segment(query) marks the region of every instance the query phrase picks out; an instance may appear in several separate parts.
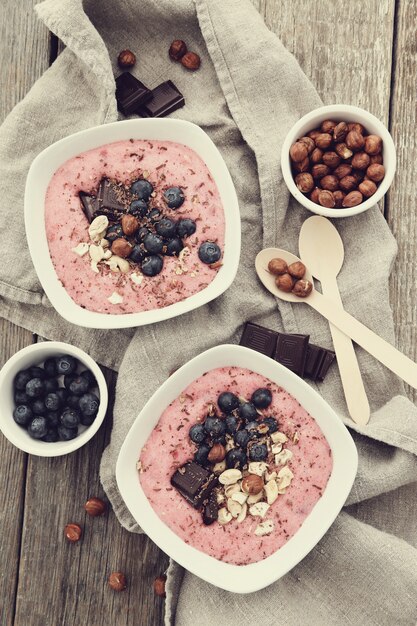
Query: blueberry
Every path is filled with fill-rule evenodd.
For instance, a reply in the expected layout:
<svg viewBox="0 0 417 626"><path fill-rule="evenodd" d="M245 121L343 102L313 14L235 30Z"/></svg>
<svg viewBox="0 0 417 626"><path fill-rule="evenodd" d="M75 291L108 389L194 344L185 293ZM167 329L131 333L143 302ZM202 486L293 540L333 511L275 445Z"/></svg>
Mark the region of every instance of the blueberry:
<svg viewBox="0 0 417 626"><path fill-rule="evenodd" d="M79 405L82 415L89 417L97 414L100 402L99 398L93 393L89 392L81 396L79 401Z"/></svg>
<svg viewBox="0 0 417 626"><path fill-rule="evenodd" d="M234 440L237 446L239 446L243 448L245 448L251 439L251 435L247 430L243 429L238 431L237 431L234 436Z"/></svg>
<svg viewBox="0 0 417 626"><path fill-rule="evenodd" d="M166 256L178 256L181 251L183 248L183 244L180 238L175 237L169 241L166 247L166 253L165 251Z"/></svg>
<svg viewBox="0 0 417 626"><path fill-rule="evenodd" d="M43 395L45 391L44 381L39 378L32 378L27 382L25 390L27 395L31 398L37 398Z"/></svg>
<svg viewBox="0 0 417 626"><path fill-rule="evenodd" d="M266 417L259 423L266 424L268 427L268 432L271 433L277 432L279 427L277 420L273 417Z"/></svg>
<svg viewBox="0 0 417 626"><path fill-rule="evenodd" d="M239 413L240 417L246 421L252 421L256 419L257 419L258 415L257 410L254 404L250 402L244 402L240 404L239 409Z"/></svg>
<svg viewBox="0 0 417 626"><path fill-rule="evenodd" d="M161 218L161 214L162 215L160 210L156 208L154 208L148 213L147 218L151 223L155 223Z"/></svg>
<svg viewBox="0 0 417 626"><path fill-rule="evenodd" d="M111 243L115 241L115 240L119 238L124 237L124 234L122 228L120 224L117 224L110 226L107 230L105 238Z"/></svg>
<svg viewBox="0 0 417 626"><path fill-rule="evenodd" d="M68 395L67 399L66 400L66 405L68 405L68 407L79 410L79 403L80 397L75 395Z"/></svg>
<svg viewBox="0 0 417 626"><path fill-rule="evenodd" d="M54 357L49 357L51 358L46 359L43 366L47 377L53 377L57 375L57 372L56 361Z"/></svg>
<svg viewBox="0 0 417 626"><path fill-rule="evenodd" d="M237 468L242 469L247 462L247 457L244 451L239 448L233 448L227 452L225 459L226 460L226 464L228 468Z"/></svg>
<svg viewBox="0 0 417 626"><path fill-rule="evenodd" d="M230 413L239 406L239 401L238 397L234 394L230 392L222 392L218 397L217 401L218 405L222 412L228 414Z"/></svg>
<svg viewBox="0 0 417 626"><path fill-rule="evenodd" d="M153 233L148 233L145 237L143 241L144 246L146 251L151 254L157 254L161 252L163 248L164 244L163 239L157 235Z"/></svg>
<svg viewBox="0 0 417 626"><path fill-rule="evenodd" d="M57 429L51 426L48 426L46 434L42 437L42 440L46 442L57 442L59 439L59 437Z"/></svg>
<svg viewBox="0 0 417 626"><path fill-rule="evenodd" d="M14 380L14 385L15 389L21 391L25 391L26 385L32 377L29 371L27 370L23 370L19 372L18 373Z"/></svg>
<svg viewBox="0 0 417 626"><path fill-rule="evenodd" d="M49 411L46 413L46 417L48 422L48 426L51 427L58 427L60 424L60 412L58 411Z"/></svg>
<svg viewBox="0 0 417 626"><path fill-rule="evenodd" d="M33 412L30 406L26 405L27 404L23 404L16 407L13 412L13 418L16 423L22 426L26 426L33 418Z"/></svg>
<svg viewBox="0 0 417 626"><path fill-rule="evenodd" d="M58 427L58 433L59 437L62 441L66 441L74 439L78 434L78 428L69 428L62 425Z"/></svg>
<svg viewBox="0 0 417 626"><path fill-rule="evenodd" d="M40 367L37 366L33 366L29 368L29 372L30 372L32 378L39 378L42 380L46 379L46 374L44 369Z"/></svg>
<svg viewBox="0 0 417 626"><path fill-rule="evenodd" d="M198 255L201 261L206 264L211 264L217 262L221 256L221 252L220 248L216 243L207 241L202 243L199 248Z"/></svg>
<svg viewBox="0 0 417 626"><path fill-rule="evenodd" d="M233 434L237 431L238 425L236 417L232 415L228 415L225 420L226 426L226 430L229 434Z"/></svg>
<svg viewBox="0 0 417 626"><path fill-rule="evenodd" d="M196 224L194 220L188 218L184 218L179 220L177 224L177 233L179 237L184 238L190 236L196 232Z"/></svg>
<svg viewBox="0 0 417 626"><path fill-rule="evenodd" d="M58 383L56 379L57 378L48 378L44 380L45 386L45 393L49 393L57 390L58 388Z"/></svg>
<svg viewBox="0 0 417 626"><path fill-rule="evenodd" d="M60 417L61 424L67 428L75 428L79 426L80 420L80 416L78 411L74 409L66 408Z"/></svg>
<svg viewBox="0 0 417 626"><path fill-rule="evenodd" d="M265 461L267 457L268 452L267 451L267 447L266 445L262 443L263 444L256 444L251 447L249 453L250 460L256 462Z"/></svg>
<svg viewBox="0 0 417 626"><path fill-rule="evenodd" d="M27 395L25 391L22 391L16 390L14 395L14 399L17 406L18 405L27 404L31 402L31 398Z"/></svg>
<svg viewBox="0 0 417 626"><path fill-rule="evenodd" d="M171 187L164 191L163 196L166 203L169 208L176 209L180 207L183 203L185 198L183 191L178 187Z"/></svg>
<svg viewBox="0 0 417 626"><path fill-rule="evenodd" d="M171 239L175 237L176 233L176 222L172 219L168 217L164 217L156 224L155 229L157 234L166 239Z"/></svg>
<svg viewBox="0 0 417 626"><path fill-rule="evenodd" d="M137 199L139 200L134 200L130 205L128 212L130 214L134 216L139 219L145 217L149 209L148 210L148 205L146 201L142 199Z"/></svg>
<svg viewBox="0 0 417 626"><path fill-rule="evenodd" d="M61 401L62 405L64 405L68 396L68 392L67 389L63 388L58 388L55 393L57 394Z"/></svg>
<svg viewBox="0 0 417 626"><path fill-rule="evenodd" d="M208 455L210 451L210 447L208 445L204 444L200 446L199 447L195 453L194 458L195 462L199 464L205 466L208 462Z"/></svg>
<svg viewBox="0 0 417 626"><path fill-rule="evenodd" d="M48 394L47 395L45 399L45 405L47 410L50 411L57 411L61 408L62 404L62 402L58 394L57 394L53 392Z"/></svg>
<svg viewBox="0 0 417 626"><path fill-rule="evenodd" d="M69 390L72 395L80 396L87 392L89 388L89 384L87 379L79 374L72 380L69 386Z"/></svg>
<svg viewBox="0 0 417 626"><path fill-rule="evenodd" d="M31 408L34 415L44 415L46 410L45 403L43 399L39 398L32 402Z"/></svg>
<svg viewBox="0 0 417 626"><path fill-rule="evenodd" d="M130 189L131 193L135 195L138 199L148 201L154 189L152 184L148 180L144 179L138 179L132 183Z"/></svg>
<svg viewBox="0 0 417 626"><path fill-rule="evenodd" d="M206 434L203 424L195 424L190 428L189 433L190 440L197 444L201 443L205 440Z"/></svg>
<svg viewBox="0 0 417 626"><path fill-rule="evenodd" d="M256 408L260 409L264 409L268 407L272 401L272 395L270 390L265 388L256 389L252 395L251 399Z"/></svg>
<svg viewBox="0 0 417 626"><path fill-rule="evenodd" d="M86 416L82 414L81 415L80 421L81 419L81 424L88 427L89 426L93 423L96 417L96 415L90 416Z"/></svg>
<svg viewBox="0 0 417 626"><path fill-rule="evenodd" d="M140 227L136 234L136 239L138 243L144 242L143 241L144 239L147 234L150 233L149 229L145 227Z"/></svg>
<svg viewBox="0 0 417 626"><path fill-rule="evenodd" d="M59 357L58 356L57 361L57 371L58 375L75 373L77 366L77 360L73 356L69 355L63 355Z"/></svg>
<svg viewBox="0 0 417 626"><path fill-rule="evenodd" d="M204 426L205 430L213 437L221 437L226 431L226 425L225 421L217 417L210 416L206 418Z"/></svg>
<svg viewBox="0 0 417 626"><path fill-rule="evenodd" d="M213 443L221 443L222 445L226 445L226 439L225 435L220 435L222 436L213 437Z"/></svg>
<svg viewBox="0 0 417 626"><path fill-rule="evenodd" d="M91 371L87 369L87 370L82 371L79 376L83 376L87 380L89 387L89 388L97 386L97 383L95 377Z"/></svg>
<svg viewBox="0 0 417 626"><path fill-rule="evenodd" d="M145 252L140 244L135 244L137 245L134 245L132 250L129 256L129 261L133 262L134 263L140 263L145 257Z"/></svg>
<svg viewBox="0 0 417 626"><path fill-rule="evenodd" d="M78 375L70 373L72 374L66 374L64 377L63 381L64 383L64 387L68 390L73 379L77 377L77 376Z"/></svg>
<svg viewBox="0 0 417 626"><path fill-rule="evenodd" d="M251 421L246 424L244 428L249 432L252 438L256 436L258 433L258 429L259 423L256 421Z"/></svg>
<svg viewBox="0 0 417 626"><path fill-rule="evenodd" d="M161 256L156 255L152 255L147 257L142 261L141 266L141 270L144 275L152 277L155 276L161 272L163 267L163 260Z"/></svg>
<svg viewBox="0 0 417 626"><path fill-rule="evenodd" d="M28 434L33 438L38 439L42 439L46 435L48 428L47 421L45 417L35 417L30 423L28 427Z"/></svg>

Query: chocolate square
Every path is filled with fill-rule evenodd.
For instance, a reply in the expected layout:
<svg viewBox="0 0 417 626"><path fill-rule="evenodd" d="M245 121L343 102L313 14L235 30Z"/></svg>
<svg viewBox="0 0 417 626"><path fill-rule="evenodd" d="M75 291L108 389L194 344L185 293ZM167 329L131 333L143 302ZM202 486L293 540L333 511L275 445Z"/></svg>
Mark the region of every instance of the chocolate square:
<svg viewBox="0 0 417 626"><path fill-rule="evenodd" d="M97 196L97 207L94 215L106 215L110 221L119 221L126 209L128 201L126 197L126 193L121 184L117 184L106 178L103 178L100 183Z"/></svg>
<svg viewBox="0 0 417 626"><path fill-rule="evenodd" d="M272 358L275 352L278 334L276 332L251 322L247 322L245 325L240 342L240 345L250 348Z"/></svg>
<svg viewBox="0 0 417 626"><path fill-rule="evenodd" d="M328 372L330 366L334 360L335 358L335 354L333 351L325 349L325 356L322 363L319 371L317 376L317 380L319 381L323 381Z"/></svg>
<svg viewBox="0 0 417 626"><path fill-rule="evenodd" d="M147 102L152 99L152 92L139 80L130 73L129 72L125 72L116 78L116 98L119 110L126 116L136 112L143 105Z"/></svg>
<svg viewBox="0 0 417 626"><path fill-rule="evenodd" d="M304 376L316 381L317 377L326 354L326 350L314 344L309 344L307 350L306 361L304 373Z"/></svg>
<svg viewBox="0 0 417 626"><path fill-rule="evenodd" d="M194 508L199 509L208 498L212 490L217 484L217 477L209 471L193 461L189 461L182 466L178 468L171 478L171 483L179 492Z"/></svg>
<svg viewBox="0 0 417 626"><path fill-rule="evenodd" d="M142 117L163 117L184 106L185 102L184 97L171 80L165 81L152 90L152 98L146 105L141 107L138 112Z"/></svg>
<svg viewBox="0 0 417 626"><path fill-rule="evenodd" d="M80 190L79 196L82 206L83 211L89 223L93 221L95 211L97 210L98 205L96 197Z"/></svg>
<svg viewBox="0 0 417 626"><path fill-rule="evenodd" d="M276 350L274 359L301 377L304 375L304 371L307 353L307 348L309 341L309 335L289 334L278 333Z"/></svg>

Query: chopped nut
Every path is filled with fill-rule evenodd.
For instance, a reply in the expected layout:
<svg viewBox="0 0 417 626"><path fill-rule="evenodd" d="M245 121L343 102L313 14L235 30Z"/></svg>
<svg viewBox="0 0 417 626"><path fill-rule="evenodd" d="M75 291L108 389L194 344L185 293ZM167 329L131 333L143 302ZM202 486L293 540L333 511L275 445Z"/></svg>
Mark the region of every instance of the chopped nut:
<svg viewBox="0 0 417 626"><path fill-rule="evenodd" d="M246 501L249 495L240 491L235 493L231 496L231 499L237 502L241 505L243 505Z"/></svg>
<svg viewBox="0 0 417 626"><path fill-rule="evenodd" d="M108 301L112 304L121 304L123 301L123 297L119 294L117 292L113 292L111 296L109 298L108 296Z"/></svg>
<svg viewBox="0 0 417 626"><path fill-rule="evenodd" d="M258 502L249 507L249 512L252 516L257 517L265 517L266 514L269 508L269 504L266 502Z"/></svg>
<svg viewBox="0 0 417 626"><path fill-rule="evenodd" d="M72 251L81 257L85 255L88 252L89 248L89 244L84 242L80 242L76 247L72 248Z"/></svg>
<svg viewBox="0 0 417 626"><path fill-rule="evenodd" d="M266 483L266 484L264 488L267 499L267 504L271 505L275 502L278 497L278 486L275 480L271 480Z"/></svg>
<svg viewBox="0 0 417 626"><path fill-rule="evenodd" d="M235 483L237 483L238 480L242 478L242 473L240 470L236 469L229 469L225 471L219 476L219 482L224 485L231 485Z"/></svg>
<svg viewBox="0 0 417 626"><path fill-rule="evenodd" d="M225 486L225 494L228 498L237 493L241 491L240 485L239 483L235 483L235 484Z"/></svg>
<svg viewBox="0 0 417 626"><path fill-rule="evenodd" d="M130 275L130 279L137 285L139 285L142 283L143 279L143 275L134 272Z"/></svg>
<svg viewBox="0 0 417 626"><path fill-rule="evenodd" d="M93 261L97 263L103 259L104 255L104 251L101 245L95 245L93 244L89 246L89 253L90 257Z"/></svg>
<svg viewBox="0 0 417 626"><path fill-rule="evenodd" d="M93 260L91 260L90 266L93 272L94 271L95 273L99 273L99 268L98 270L97 262Z"/></svg>
<svg viewBox="0 0 417 626"><path fill-rule="evenodd" d="M221 504L226 501L224 500L226 499L224 493L220 491L218 491L216 495L216 500L218 504Z"/></svg>
<svg viewBox="0 0 417 626"><path fill-rule="evenodd" d="M265 479L267 482L271 480L275 480L277 477L277 473L278 472L274 471L270 473L266 472L265 475Z"/></svg>
<svg viewBox="0 0 417 626"><path fill-rule="evenodd" d="M99 243L104 248L102 249L106 249L110 247L110 243L106 238L102 238Z"/></svg>
<svg viewBox="0 0 417 626"><path fill-rule="evenodd" d="M228 510L231 514L233 518L237 518L241 511L242 507L243 506L236 501L231 498L228 498L227 503L227 508Z"/></svg>
<svg viewBox="0 0 417 626"><path fill-rule="evenodd" d="M278 454L281 452L282 448L282 444L278 443L271 445L271 452L274 454Z"/></svg>
<svg viewBox="0 0 417 626"><path fill-rule="evenodd" d="M110 259L112 257L112 253L111 250L107 249L105 251L104 249L103 259L106 260Z"/></svg>
<svg viewBox="0 0 417 626"><path fill-rule="evenodd" d="M284 489L290 485L292 480L294 476L292 472L288 467L289 466L284 466L278 473L278 489Z"/></svg>
<svg viewBox="0 0 417 626"><path fill-rule="evenodd" d="M250 474L255 474L259 476L263 476L268 467L266 463L264 462L250 462L248 468Z"/></svg>
<svg viewBox="0 0 417 626"><path fill-rule="evenodd" d="M293 453L288 449L283 449L281 452L275 455L275 464L278 465L285 465L288 461L292 459L293 455Z"/></svg>
<svg viewBox="0 0 417 626"><path fill-rule="evenodd" d="M263 490L257 494L249 495L247 501L247 502L249 505L254 504L258 502L263 499Z"/></svg>
<svg viewBox="0 0 417 626"><path fill-rule="evenodd" d="M129 271L130 267L128 262L124 259L119 256L114 254L105 262L109 266L112 271L121 271L122 273L126 273Z"/></svg>
<svg viewBox="0 0 417 626"><path fill-rule="evenodd" d="M221 473L225 471L227 467L226 462L224 459L223 461L219 462L214 465L212 470L214 474L218 473Z"/></svg>
<svg viewBox="0 0 417 626"><path fill-rule="evenodd" d="M288 437L282 432L278 432L278 431L271 434L270 437L274 444L275 443L284 443L288 441Z"/></svg>
<svg viewBox="0 0 417 626"><path fill-rule="evenodd" d="M231 513L224 507L223 507L219 509L218 514L218 521L221 525L225 525L231 521L233 519Z"/></svg>
<svg viewBox="0 0 417 626"><path fill-rule="evenodd" d="M109 221L107 217L103 215L99 215L91 223L88 230L91 240L97 243L101 241L108 227Z"/></svg>
<svg viewBox="0 0 417 626"><path fill-rule="evenodd" d="M255 535L260 536L268 535L272 532L274 528L274 524L272 520L267 520L265 521L260 523L255 530Z"/></svg>
<svg viewBox="0 0 417 626"><path fill-rule="evenodd" d="M248 508L246 503L243 503L240 514L238 516L236 521L239 523L241 523L246 518L247 514L247 510Z"/></svg>

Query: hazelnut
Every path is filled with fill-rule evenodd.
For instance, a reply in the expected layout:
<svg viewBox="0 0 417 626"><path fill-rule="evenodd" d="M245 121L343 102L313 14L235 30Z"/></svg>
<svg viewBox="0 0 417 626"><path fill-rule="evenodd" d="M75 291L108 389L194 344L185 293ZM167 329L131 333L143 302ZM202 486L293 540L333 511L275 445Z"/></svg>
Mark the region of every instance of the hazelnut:
<svg viewBox="0 0 417 626"><path fill-rule="evenodd" d="M346 176L351 174L352 170L352 166L347 163L343 163L337 167L334 171L333 174L339 178L340 179Z"/></svg>
<svg viewBox="0 0 417 626"><path fill-rule="evenodd" d="M132 246L126 239L122 238L117 238L112 244L111 249L112 253L123 258L127 258L130 254L132 250Z"/></svg>
<svg viewBox="0 0 417 626"><path fill-rule="evenodd" d="M317 164L312 167L311 172L312 176L316 179L320 179L325 176L329 174L330 174L330 169L327 165L323 164Z"/></svg>
<svg viewBox="0 0 417 626"><path fill-rule="evenodd" d="M342 207L342 203L344 198L346 194L343 192L339 190L337 190L333 192L333 196L335 203L335 208L339 208Z"/></svg>
<svg viewBox="0 0 417 626"><path fill-rule="evenodd" d="M314 183L312 175L309 173L305 172L298 174L295 178L295 182L299 190L303 193L307 193L311 192L314 187Z"/></svg>
<svg viewBox="0 0 417 626"><path fill-rule="evenodd" d="M385 174L385 169L383 165L381 164L375 163L371 165L367 169L366 173L369 179L370 179L375 182L379 182L384 178Z"/></svg>
<svg viewBox="0 0 417 626"><path fill-rule="evenodd" d="M364 180L364 181L360 183L358 188L364 197L368 198L374 194L376 192L377 188L376 184L371 180Z"/></svg>
<svg viewBox="0 0 417 626"><path fill-rule="evenodd" d="M114 572L110 574L109 579L108 581L111 588L115 591L119 592L125 590L127 586L127 583L125 575L121 572Z"/></svg>
<svg viewBox="0 0 417 626"><path fill-rule="evenodd" d="M160 597L165 597L165 587L166 577L165 575L161 575L154 579L154 581L153 586L155 594Z"/></svg>
<svg viewBox="0 0 417 626"><path fill-rule="evenodd" d="M335 190L339 189L339 180L336 176L332 175L327 175L320 179L320 185L323 189L331 191L335 191Z"/></svg>
<svg viewBox="0 0 417 626"><path fill-rule="evenodd" d="M320 190L317 186L311 193L310 196L310 200L316 203L319 203L318 195L319 195Z"/></svg>
<svg viewBox="0 0 417 626"><path fill-rule="evenodd" d="M383 163L382 154L378 154L376 155L371 155L370 158L370 164L372 164L376 163L381 164Z"/></svg>
<svg viewBox="0 0 417 626"><path fill-rule="evenodd" d="M356 186L364 179L365 175L365 171L361 170L353 170L351 175L355 178L356 184Z"/></svg>
<svg viewBox="0 0 417 626"><path fill-rule="evenodd" d="M106 505L104 501L98 498L93 497L86 502L84 507L88 515L94 517L102 515L106 509Z"/></svg>
<svg viewBox="0 0 417 626"><path fill-rule="evenodd" d="M213 463L217 463L223 461L226 455L226 451L224 447L221 443L214 443L208 455L208 460Z"/></svg>
<svg viewBox="0 0 417 626"><path fill-rule="evenodd" d="M295 171L300 172L298 173L307 172L309 169L309 165L310 165L308 156L306 158L299 162L293 163L293 167Z"/></svg>
<svg viewBox="0 0 417 626"><path fill-rule="evenodd" d="M119 54L117 59L119 67L123 69L132 67L135 65L136 61L136 57L134 53L127 49L126 50L122 50Z"/></svg>
<svg viewBox="0 0 417 626"><path fill-rule="evenodd" d="M288 273L293 277L299 279L304 277L306 271L306 267L305 266L301 261L298 261L293 263L288 266Z"/></svg>
<svg viewBox="0 0 417 626"><path fill-rule="evenodd" d="M340 187L343 191L348 192L352 190L356 187L357 183L355 177L351 175L348 175L339 180L339 185Z"/></svg>
<svg viewBox="0 0 417 626"><path fill-rule="evenodd" d="M285 292L291 292L293 287L294 281L292 277L291 277L289 273L285 273L285 274L280 275L275 278L275 283L278 288L279 289Z"/></svg>
<svg viewBox="0 0 417 626"><path fill-rule="evenodd" d="M191 71L195 71L196 70L200 67L201 61L199 55L193 52L187 52L182 56L181 60L181 64L187 69Z"/></svg>
<svg viewBox="0 0 417 626"><path fill-rule="evenodd" d="M345 143L337 143L335 146L335 150L338 155L343 159L348 159L352 157L353 153L348 147Z"/></svg>
<svg viewBox="0 0 417 626"><path fill-rule="evenodd" d="M301 279L296 282L292 290L292 293L299 297L307 297L312 291L313 286L311 282L307 280Z"/></svg>
<svg viewBox="0 0 417 626"><path fill-rule="evenodd" d="M363 199L362 195L359 191L355 190L347 194L343 200L342 206L345 208L348 208L356 206L362 203Z"/></svg>
<svg viewBox="0 0 417 626"><path fill-rule="evenodd" d="M317 164L322 162L323 155L323 151L321 149L317 148L315 148L311 154L310 157L311 161L313 164Z"/></svg>
<svg viewBox="0 0 417 626"><path fill-rule="evenodd" d="M315 141L317 137L317 136L321 134L319 130L315 129L311 131L306 135L314 140Z"/></svg>
<svg viewBox="0 0 417 626"><path fill-rule="evenodd" d="M134 234L139 228L139 222L137 218L130 214L126 214L122 216L121 223L123 233L129 236Z"/></svg>
<svg viewBox="0 0 417 626"><path fill-rule="evenodd" d="M365 139L365 152L370 155L376 155L382 152L382 140L380 136L369 134Z"/></svg>
<svg viewBox="0 0 417 626"><path fill-rule="evenodd" d="M275 258L270 261L268 265L268 269L272 274L276 275L280 275L284 274L288 272L288 268L287 264L285 260L280 258Z"/></svg>
<svg viewBox="0 0 417 626"><path fill-rule="evenodd" d="M348 132L348 127L346 123L344 122L339 122L335 127L333 131L333 137L335 142L340 142L344 141Z"/></svg>
<svg viewBox="0 0 417 626"><path fill-rule="evenodd" d="M357 151L361 150L364 146L365 142L363 135L357 131L351 130L346 137L346 146L353 151Z"/></svg>
<svg viewBox="0 0 417 626"><path fill-rule="evenodd" d="M321 149L328 149L332 142L332 136L328 133L321 133L316 137L315 142L317 147Z"/></svg>
<svg viewBox="0 0 417 626"><path fill-rule="evenodd" d="M327 133L331 134L333 131L337 123L331 120L324 120L321 125L321 129L322 133Z"/></svg>
<svg viewBox="0 0 417 626"><path fill-rule="evenodd" d="M323 158L322 159L324 164L333 169L337 168L341 162L341 158L340 157L336 152L332 151L328 151L323 154Z"/></svg>
<svg viewBox="0 0 417 626"><path fill-rule="evenodd" d="M370 163L370 159L369 155L364 152L357 152L353 157L351 162L353 167L359 170L366 170Z"/></svg>
<svg viewBox="0 0 417 626"><path fill-rule="evenodd" d="M306 144L299 141L292 145L289 152L291 160L297 163L302 161L308 157L308 150Z"/></svg>
<svg viewBox="0 0 417 626"><path fill-rule="evenodd" d="M315 143L312 138L308 137L309 136L305 136L300 139L299 138L299 142L304 143L307 147L307 148L309 155L315 148Z"/></svg>
<svg viewBox="0 0 417 626"><path fill-rule="evenodd" d="M263 490L264 486L264 482L261 476L253 474L249 474L243 478L241 486L243 492L252 495L257 495Z"/></svg>
<svg viewBox="0 0 417 626"><path fill-rule="evenodd" d="M363 134L365 131L365 130L362 124L353 122L347 124L348 132L354 131L363 135Z"/></svg>
<svg viewBox="0 0 417 626"><path fill-rule="evenodd" d="M73 543L78 542L81 538L82 534L82 530L80 526L79 525L74 523L70 523L65 526L64 533L67 540Z"/></svg>
<svg viewBox="0 0 417 626"><path fill-rule="evenodd" d="M180 61L182 57L186 54L187 51L187 47L184 41L180 40L174 40L171 44L169 50L169 57L174 61Z"/></svg>
<svg viewBox="0 0 417 626"><path fill-rule="evenodd" d="M320 190L318 194L318 198L319 204L327 208L333 208L335 205L334 197L332 192L328 190Z"/></svg>

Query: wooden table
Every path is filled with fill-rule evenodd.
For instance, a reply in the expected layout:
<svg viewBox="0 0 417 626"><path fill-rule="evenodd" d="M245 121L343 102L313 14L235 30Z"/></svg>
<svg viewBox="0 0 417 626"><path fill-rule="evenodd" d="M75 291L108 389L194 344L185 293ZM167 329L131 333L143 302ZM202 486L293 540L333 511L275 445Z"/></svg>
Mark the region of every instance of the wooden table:
<svg viewBox="0 0 417 626"><path fill-rule="evenodd" d="M0 559L1 565L0 624L4 626L70 626L90 624L94 626L157 626L163 623L163 601L153 594L152 581L167 566L167 558L148 538L129 533L120 527L112 511L103 518L86 518L82 507L87 497L103 494L98 475L100 456L108 441L111 429L111 410L104 426L90 443L72 455L51 460L32 457L18 451L0 434ZM383 206L385 217L398 242L399 252L391 277L390 292L399 348L415 360L417 356L415 291L417 266L416 255L417 144L415 79L417 74L415 19L417 0L292 0L253 0L268 25L296 57L326 103L348 103L366 108L388 125L398 150L398 171ZM2 120L55 59L60 50L60 44L35 17L32 8L37 0L2 0L0 23L1 75L0 114ZM0 366L19 349L37 340L30 332L0 319ZM114 570L123 570L129 578L129 589L119 595L107 587L107 575ZM84 540L78 544L70 546L63 538L63 526L70 521L80 522L84 528ZM114 390L115 373L106 371L110 389Z"/></svg>

